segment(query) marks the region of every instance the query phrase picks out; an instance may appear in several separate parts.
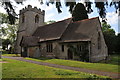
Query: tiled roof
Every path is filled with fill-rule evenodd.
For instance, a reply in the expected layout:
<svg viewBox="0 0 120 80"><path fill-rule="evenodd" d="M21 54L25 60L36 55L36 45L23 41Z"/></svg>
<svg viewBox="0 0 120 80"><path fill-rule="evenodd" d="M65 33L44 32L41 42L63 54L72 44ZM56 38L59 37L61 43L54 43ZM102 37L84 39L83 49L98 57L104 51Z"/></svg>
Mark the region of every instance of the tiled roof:
<svg viewBox="0 0 120 80"><path fill-rule="evenodd" d="M91 19L87 19L75 22L70 23L70 24L66 30L63 34L62 38L61 36L61 41L65 42L78 41L90 41L91 36L93 35L93 32L96 28L97 30L97 24L98 18L93 18Z"/></svg>
<svg viewBox="0 0 120 80"><path fill-rule="evenodd" d="M70 18L62 21L60 21L55 23L42 26L38 28L37 29L33 35L34 36L39 37L41 41L42 40L43 41L56 39L60 39L62 35L70 23L72 19Z"/></svg>
<svg viewBox="0 0 120 80"><path fill-rule="evenodd" d="M30 47L34 46L38 46L39 44L38 45L39 38L38 37L30 36L24 36L21 41L20 45L25 47L30 46L28 47L32 46Z"/></svg>
<svg viewBox="0 0 120 80"><path fill-rule="evenodd" d="M96 18L87 19L75 22L70 21L73 19L71 18L57 22L55 22L55 23L42 26L38 27L34 33L31 37L24 37L22 41L23 44L28 46L38 45L38 42L41 42L53 40L59 40L61 42L68 42L83 41L89 41L91 40L91 36L93 36L93 32L96 28L97 30L97 27L99 23L99 19L98 17L94 17Z"/></svg>

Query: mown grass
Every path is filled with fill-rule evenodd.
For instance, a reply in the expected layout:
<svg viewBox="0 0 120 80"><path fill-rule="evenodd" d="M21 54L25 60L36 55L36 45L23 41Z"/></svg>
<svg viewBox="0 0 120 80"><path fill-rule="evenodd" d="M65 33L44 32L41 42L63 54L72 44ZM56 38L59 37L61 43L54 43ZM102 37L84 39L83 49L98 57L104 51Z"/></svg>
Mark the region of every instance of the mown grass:
<svg viewBox="0 0 120 80"><path fill-rule="evenodd" d="M9 51L4 51L3 49L2 54L2 56L7 56L16 57L20 57L22 55L20 54L9 54L8 55Z"/></svg>
<svg viewBox="0 0 120 80"><path fill-rule="evenodd" d="M40 65L35 64L21 61L15 60L4 58L3 57L3 61L10 62L8 63L3 63L2 66L2 75L3 73L2 77L5 78L107 78L104 76L100 76L92 74L88 74L86 73L80 72L69 70L62 69L50 67L46 66Z"/></svg>
<svg viewBox="0 0 120 80"><path fill-rule="evenodd" d="M20 54L2 54L2 56L7 56L16 57L20 57L22 55Z"/></svg>
<svg viewBox="0 0 120 80"><path fill-rule="evenodd" d="M38 59L32 58L24 58L27 59L37 61L50 63L62 65L75 67L84 68L95 70L104 71L110 72L114 72L118 73L118 67L120 67L120 65L116 64L118 63L118 59L117 61L118 57L117 59L115 55L112 60L107 63L92 63L77 61L69 60L55 59L50 59L42 58Z"/></svg>
<svg viewBox="0 0 120 80"><path fill-rule="evenodd" d="M109 64L120 65L120 55L118 55L114 54L116 55L111 55L110 59L111 57L111 60L106 63Z"/></svg>
<svg viewBox="0 0 120 80"><path fill-rule="evenodd" d="M120 62L120 57L119 59L120 55L111 55L111 60L106 63L90 63L78 61L69 60L55 59L41 58L37 59L33 58L24 58L27 59L37 61L50 63L62 65L75 67L84 68L95 70L104 71L110 72L114 72L119 73L118 71L118 67L120 67L120 65L118 65ZM15 56L15 54L3 54L3 56Z"/></svg>

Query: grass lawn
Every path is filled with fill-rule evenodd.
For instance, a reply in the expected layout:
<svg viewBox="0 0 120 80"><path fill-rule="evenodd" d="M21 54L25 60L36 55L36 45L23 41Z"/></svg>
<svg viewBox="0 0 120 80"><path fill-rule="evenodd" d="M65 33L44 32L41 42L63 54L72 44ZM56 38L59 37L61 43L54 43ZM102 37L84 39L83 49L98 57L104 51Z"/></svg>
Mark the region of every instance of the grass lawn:
<svg viewBox="0 0 120 80"><path fill-rule="evenodd" d="M2 54L2 56L9 56L16 57L20 57L22 55L18 54Z"/></svg>
<svg viewBox="0 0 120 80"><path fill-rule="evenodd" d="M2 75L3 73L2 77L5 78L97 78L95 77L100 78L107 78L103 76L93 75L95 74L89 74L81 72L80 72L69 70L56 68L44 66L43 65L39 65L31 63L21 61L15 60L4 58L3 57L3 61L10 62L8 63L3 63L2 66Z"/></svg>
<svg viewBox="0 0 120 80"><path fill-rule="evenodd" d="M110 72L114 72L118 73L118 67L120 67L120 65L118 65L119 59L118 61L118 57L114 56L112 57L114 58L110 59L112 60L107 63L90 63L78 61L69 60L55 59L50 59L42 58L38 59L32 58L24 58L27 59L37 61L50 63L62 65L75 67L84 68L96 70L105 71Z"/></svg>
<svg viewBox="0 0 120 80"><path fill-rule="evenodd" d="M108 63L107 61L107 64L111 64L120 65L120 55L111 55L111 59Z"/></svg>
<svg viewBox="0 0 120 80"><path fill-rule="evenodd" d="M96 70L105 71L110 72L114 72L118 73L118 67L120 67L120 65L117 64L120 62L120 59L117 57L120 57L120 55L111 55L111 60L109 62L105 63L90 63L78 61L69 60L55 59L40 58L39 59L31 58L24 58L27 59L37 61L50 63L62 65L75 67L84 68ZM3 56L17 56L14 54L3 54Z"/></svg>

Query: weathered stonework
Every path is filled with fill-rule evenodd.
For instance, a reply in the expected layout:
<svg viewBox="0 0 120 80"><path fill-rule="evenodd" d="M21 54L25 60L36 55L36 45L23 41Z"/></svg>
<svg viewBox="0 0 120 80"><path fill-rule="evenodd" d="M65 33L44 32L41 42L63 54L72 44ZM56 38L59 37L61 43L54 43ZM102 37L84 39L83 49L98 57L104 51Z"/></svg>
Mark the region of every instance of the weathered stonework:
<svg viewBox="0 0 120 80"><path fill-rule="evenodd" d="M29 4L27 8L22 8L24 9L20 10L19 19L19 26L17 34L17 38L15 46L15 53L21 53L21 49L20 44L21 41L23 36L32 36L32 35L36 29L40 26L44 25L44 17L45 11L43 10L42 12L41 9L37 9L36 7L32 8L31 4L30 6ZM37 23L35 23L35 16L38 15L39 17L39 22Z"/></svg>
<svg viewBox="0 0 120 80"><path fill-rule="evenodd" d="M33 7L29 5L28 7L21 10L20 13L20 22L17 37L17 41L15 47L16 54L17 53L25 54L24 57L33 57L37 58L42 57L56 58L63 59L69 59L86 61L93 62L98 62L98 61L106 59L106 58L108 55L107 49L101 28L100 21L99 23L99 18L94 18L82 20L83 21L73 22L72 23L71 18L51 24L45 25L44 24L44 16L45 12L38 9L36 7L32 8ZM50 47L51 45L49 45L49 48L47 44L53 44L51 48ZM62 49L62 45L64 45L64 52ZM52 51L47 51L49 50L47 49L51 49L52 48ZM27 36L25 37L23 39L23 36ZM36 15L37 17L37 22L36 19ZM82 59L84 56L84 60ZM39 20L38 18L39 15ZM20 46L21 43L21 48Z"/></svg>

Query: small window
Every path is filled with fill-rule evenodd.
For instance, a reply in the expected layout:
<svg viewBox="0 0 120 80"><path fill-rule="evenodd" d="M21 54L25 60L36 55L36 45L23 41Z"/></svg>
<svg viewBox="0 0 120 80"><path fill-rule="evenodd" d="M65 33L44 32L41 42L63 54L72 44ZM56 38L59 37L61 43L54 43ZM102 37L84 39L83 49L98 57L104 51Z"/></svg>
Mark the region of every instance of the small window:
<svg viewBox="0 0 120 80"><path fill-rule="evenodd" d="M98 49L102 48L101 47L101 42L100 31L98 34Z"/></svg>
<svg viewBox="0 0 120 80"><path fill-rule="evenodd" d="M38 23L39 21L39 16L37 14L35 17L35 23Z"/></svg>
<svg viewBox="0 0 120 80"><path fill-rule="evenodd" d="M24 23L25 19L24 13L22 16L22 23Z"/></svg>
<svg viewBox="0 0 120 80"><path fill-rule="evenodd" d="M77 49L78 51L82 51L82 46L81 45L77 45Z"/></svg>
<svg viewBox="0 0 120 80"><path fill-rule="evenodd" d="M61 46L62 52L64 52L64 45Z"/></svg>
<svg viewBox="0 0 120 80"><path fill-rule="evenodd" d="M53 51L53 47L52 43L47 43L46 46L47 52L52 52Z"/></svg>

